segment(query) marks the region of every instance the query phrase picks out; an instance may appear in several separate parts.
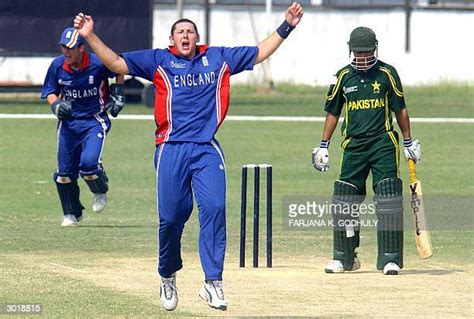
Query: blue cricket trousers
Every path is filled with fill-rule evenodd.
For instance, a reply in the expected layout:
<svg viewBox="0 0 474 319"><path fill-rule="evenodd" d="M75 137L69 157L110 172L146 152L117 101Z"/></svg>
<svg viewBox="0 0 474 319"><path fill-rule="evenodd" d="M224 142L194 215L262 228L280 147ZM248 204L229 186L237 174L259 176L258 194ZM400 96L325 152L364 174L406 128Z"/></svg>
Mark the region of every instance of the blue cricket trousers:
<svg viewBox="0 0 474 319"><path fill-rule="evenodd" d="M158 273L163 277L167 278L182 268L181 249L181 238L185 224L189 218L193 208L193 194L195 198L199 212L198 216L200 225L199 244L199 250L201 263L205 276L205 280L222 280L226 243L226 218L225 214L226 196L226 173L223 152L216 140L206 143L180 142L168 142L161 144L156 148L155 157L155 164L157 180L157 195L159 222L159 258Z"/></svg>
<svg viewBox="0 0 474 319"><path fill-rule="evenodd" d="M79 172L85 175L91 175L101 171L100 162L103 149L105 142L106 134L110 128L111 124L108 115L104 114L82 119L74 119L66 121L60 121L58 125L58 166L57 175L62 176L67 176L74 180L78 178Z"/></svg>

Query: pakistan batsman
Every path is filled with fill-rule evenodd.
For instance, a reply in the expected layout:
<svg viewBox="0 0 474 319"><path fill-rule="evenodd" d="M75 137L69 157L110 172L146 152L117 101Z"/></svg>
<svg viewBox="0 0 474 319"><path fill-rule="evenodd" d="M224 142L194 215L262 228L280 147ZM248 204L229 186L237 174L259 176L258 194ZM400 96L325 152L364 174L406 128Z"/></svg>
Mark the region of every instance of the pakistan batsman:
<svg viewBox="0 0 474 319"><path fill-rule="evenodd" d="M344 118L341 129L343 135L341 169L339 180L335 181L332 203L332 210L334 223L333 258L325 267L325 273L339 273L360 269L356 249L359 245L359 204L364 200L366 193L366 180L370 171L372 171L374 198L376 204L378 253L377 262L377 270L383 270L384 275L398 275L403 265L403 217L402 182L399 176L399 153L398 134L392 127L392 112L394 112L403 137L405 158L418 163L421 153L419 140L412 141L410 130L410 123L400 79L394 67L378 60L378 42L375 34L369 27L357 27L350 33L349 48L350 64L338 71L336 82L330 86L325 105L326 116L322 139L318 148L314 149L312 155L313 166L319 171L324 172L329 169L329 158L328 149L332 135L342 112Z"/></svg>

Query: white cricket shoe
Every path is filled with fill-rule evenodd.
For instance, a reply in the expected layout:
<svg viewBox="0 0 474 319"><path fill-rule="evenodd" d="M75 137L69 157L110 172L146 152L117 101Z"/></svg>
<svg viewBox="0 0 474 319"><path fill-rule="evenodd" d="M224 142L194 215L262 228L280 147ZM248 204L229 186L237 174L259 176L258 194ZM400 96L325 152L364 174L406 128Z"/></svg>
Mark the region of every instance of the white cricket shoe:
<svg viewBox="0 0 474 319"><path fill-rule="evenodd" d="M67 214L63 216L63 220L62 221L61 226L64 227L76 226L78 221L74 215L71 214ZM82 219L82 216L79 218Z"/></svg>
<svg viewBox="0 0 474 319"><path fill-rule="evenodd" d="M99 213L103 210L104 210L107 204L107 197L106 193L102 194L94 194L93 199L93 204L92 208L94 212Z"/></svg>
<svg viewBox="0 0 474 319"><path fill-rule="evenodd" d="M161 277L160 290L160 300L163 307L165 309L168 311L174 310L177 306L178 301L178 297L176 285L176 273L174 273L171 278L167 278Z"/></svg>
<svg viewBox="0 0 474 319"><path fill-rule="evenodd" d="M338 260L332 260L326 265L325 269L325 273L341 273L345 272L342 262ZM353 265L351 269L346 271L354 271L360 269L361 265L360 260L355 255Z"/></svg>
<svg viewBox="0 0 474 319"><path fill-rule="evenodd" d="M390 262L386 264L383 269L383 274L386 275L399 275L400 271L400 268L396 263Z"/></svg>
<svg viewBox="0 0 474 319"><path fill-rule="evenodd" d="M227 310L228 305L226 300L225 300L222 281L216 280L211 281L205 281L203 286L200 291L199 295L203 300L207 301L209 306L221 310Z"/></svg>

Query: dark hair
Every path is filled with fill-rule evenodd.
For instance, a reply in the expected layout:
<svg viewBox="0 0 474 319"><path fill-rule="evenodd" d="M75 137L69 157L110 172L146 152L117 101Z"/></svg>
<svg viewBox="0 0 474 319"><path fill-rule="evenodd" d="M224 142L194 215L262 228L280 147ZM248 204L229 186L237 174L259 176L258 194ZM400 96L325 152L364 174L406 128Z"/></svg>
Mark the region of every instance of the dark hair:
<svg viewBox="0 0 474 319"><path fill-rule="evenodd" d="M196 24L194 22L188 19L184 18L182 18L173 23L172 27L171 28L171 36L172 36L176 28L176 26L177 24L185 22L190 23L193 25L196 32L197 33L199 33Z"/></svg>

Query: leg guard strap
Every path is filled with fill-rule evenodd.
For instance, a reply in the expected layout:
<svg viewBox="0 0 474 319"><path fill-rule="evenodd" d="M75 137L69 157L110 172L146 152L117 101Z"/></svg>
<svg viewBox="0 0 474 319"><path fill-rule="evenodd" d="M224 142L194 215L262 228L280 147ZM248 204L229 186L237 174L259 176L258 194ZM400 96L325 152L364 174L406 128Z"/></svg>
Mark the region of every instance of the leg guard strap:
<svg viewBox="0 0 474 319"><path fill-rule="evenodd" d="M333 233L334 243L334 250L333 259L341 261L346 271L352 269L355 255L355 250L359 245L359 227L358 229L359 212L358 208L360 203L364 200L364 196L359 195L359 191L357 187L350 183L338 180L334 184L334 194L332 199L331 212L333 217L334 229Z"/></svg>
<svg viewBox="0 0 474 319"><path fill-rule="evenodd" d="M69 214L76 216L76 218L82 216L82 211L84 208L80 201L80 190L76 179L71 179L68 177L60 176L55 172L54 178L59 196L64 215Z"/></svg>
<svg viewBox="0 0 474 319"><path fill-rule="evenodd" d="M84 180L93 194L105 194L108 190L108 178L104 171L99 171L98 173L90 175L87 175L81 174L81 176Z"/></svg>
<svg viewBox="0 0 474 319"><path fill-rule="evenodd" d="M378 220L377 229L378 252L377 265L377 269L381 270L388 262L395 262L401 269L403 266L403 211L402 182L400 178L388 178L381 181L376 185L374 201L376 202L376 211Z"/></svg>

